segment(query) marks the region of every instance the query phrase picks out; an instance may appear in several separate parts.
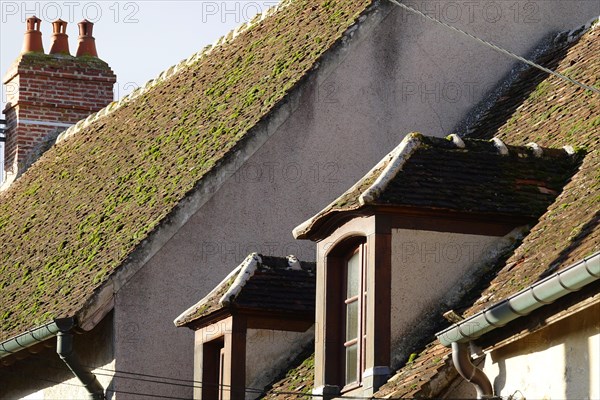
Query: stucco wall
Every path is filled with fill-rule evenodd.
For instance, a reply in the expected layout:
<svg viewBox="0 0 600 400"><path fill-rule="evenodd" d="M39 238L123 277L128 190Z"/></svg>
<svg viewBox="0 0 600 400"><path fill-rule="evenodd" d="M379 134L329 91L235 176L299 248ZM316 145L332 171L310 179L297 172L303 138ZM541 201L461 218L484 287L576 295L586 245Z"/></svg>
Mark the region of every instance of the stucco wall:
<svg viewBox="0 0 600 400"><path fill-rule="evenodd" d="M297 355L311 343L314 338L314 327L305 332L290 332L282 331L249 329L247 333L246 364L246 384L247 388L258 389L262 390L267 385L272 382ZM246 392L246 399L251 400L257 398L259 393Z"/></svg>
<svg viewBox="0 0 600 400"><path fill-rule="evenodd" d="M56 340L52 339L47 342L50 347L45 349L41 353L34 354L9 366L0 366L0 398L4 400L22 399L33 400L50 400L83 399L87 398L87 393L65 364L60 359L56 353ZM93 367L92 371L106 391L107 399L112 400L116 398L115 393L111 391L115 366L112 342L112 326L113 320L112 313L103 319L93 331L79 335L74 335L74 347L82 365Z"/></svg>
<svg viewBox="0 0 600 400"><path fill-rule="evenodd" d="M512 62L488 49L413 16L408 17L385 1L382 13L391 12L379 26L371 29L366 22L334 57L325 58L315 73L301 87L302 95L289 106L293 111L271 137L187 222L117 294L115 320L117 368L182 379L191 379L193 367L193 333L186 329L175 329L172 320L209 291L252 250L281 256L293 253L302 259L314 260L314 246L310 243L293 241L290 230L323 207L355 182L381 158L398 144L407 132L418 130L426 134L447 135L465 115L510 69ZM475 33L521 53L529 50L550 31L570 28L586 21L596 12L595 1L582 1L575 5L558 1L536 2L538 19L533 23L507 18L492 24L479 17L470 22L466 19L462 26ZM116 388L136 392L191 397L191 388L178 388L116 379ZM508 3L499 2L505 13L510 12ZM462 94L448 94L457 84ZM422 2L439 6L442 2Z"/></svg>
<svg viewBox="0 0 600 400"><path fill-rule="evenodd" d="M392 234L391 331L392 347L394 353L400 352L398 341L413 332L415 324L426 311L439 306L440 301L450 289L463 280L480 261L498 248L499 237L455 233L393 229ZM441 313L448 310L438 310Z"/></svg>
<svg viewBox="0 0 600 400"><path fill-rule="evenodd" d="M517 393L529 399L600 399L600 318L600 304L597 305L550 326L540 331L492 352L486 358L484 370L493 384L496 395L507 396Z"/></svg>

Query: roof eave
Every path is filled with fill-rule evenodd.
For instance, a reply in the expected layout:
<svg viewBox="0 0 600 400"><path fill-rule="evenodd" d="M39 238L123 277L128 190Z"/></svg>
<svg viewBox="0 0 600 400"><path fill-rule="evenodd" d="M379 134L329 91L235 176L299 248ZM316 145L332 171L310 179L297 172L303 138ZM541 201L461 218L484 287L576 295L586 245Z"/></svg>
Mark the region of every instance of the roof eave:
<svg viewBox="0 0 600 400"><path fill-rule="evenodd" d="M77 326L74 318L72 317L55 319L33 329L24 332L0 343L0 359L7 357L50 339L54 337L60 332L66 332L71 330Z"/></svg>
<svg viewBox="0 0 600 400"><path fill-rule="evenodd" d="M590 284L600 279L600 251L540 281L496 304L436 334L439 341L445 346L451 346L453 342L465 343L476 339L495 329L500 328L519 317L527 315L534 311Z"/></svg>

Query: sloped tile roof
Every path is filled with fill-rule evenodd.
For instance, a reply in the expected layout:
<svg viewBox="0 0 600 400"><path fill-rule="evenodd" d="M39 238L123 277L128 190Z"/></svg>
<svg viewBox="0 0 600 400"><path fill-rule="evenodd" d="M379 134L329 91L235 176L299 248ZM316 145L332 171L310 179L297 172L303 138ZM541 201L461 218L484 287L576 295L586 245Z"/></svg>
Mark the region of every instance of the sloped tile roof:
<svg viewBox="0 0 600 400"><path fill-rule="evenodd" d="M600 155L597 150L600 139L600 98L553 76L542 78L544 74L529 68L511 85L488 112L470 131L470 135L480 138L489 138L493 136L523 144L534 141L544 146L555 146L567 143L586 149L587 153L580 168L555 201L508 260L498 265L496 277L483 282L475 303L464 312L464 316L470 316L506 298L547 275L562 269L600 249L598 217L600 213ZM446 368L439 369L438 363L432 362L431 352L439 351L449 354L451 350L444 347L435 339L415 360L415 364L410 363L401 368L387 384L381 387L376 396L390 398L424 397L433 396L426 389L436 380L442 380L454 370L448 360ZM589 85L600 88L600 29L597 27L584 35L578 42L560 47L545 57L544 65L555 66L559 72L566 73ZM413 370L417 362L421 366L417 372ZM515 98L521 98L520 104L513 104Z"/></svg>
<svg viewBox="0 0 600 400"><path fill-rule="evenodd" d="M296 237L303 238L333 215L375 205L407 206L485 214L495 214L534 218L539 217L553 201L576 168L576 157L572 157L564 149L552 149L523 146L510 146L497 141L470 139L461 140L457 137L442 139L413 133L407 136L402 143L355 185L313 218L303 224L295 230Z"/></svg>
<svg viewBox="0 0 600 400"><path fill-rule="evenodd" d="M209 294L195 305L182 314L174 323L178 326L183 326L189 323L203 318L223 308L298 313L314 313L316 292L315 262L298 261L293 255L286 258L266 256L258 254L251 254Z"/></svg>
<svg viewBox="0 0 600 400"><path fill-rule="evenodd" d="M305 351L290 365L288 370L280 377L267 387L264 393L258 399L277 400L288 400L305 398L307 399L311 397L310 394L314 385L314 353L311 351Z"/></svg>
<svg viewBox="0 0 600 400"><path fill-rule="evenodd" d="M538 280L578 261L600 249L600 163L600 95L587 92L572 84L552 76L541 82L504 125L498 128L496 135L504 140L522 144L533 140L544 147L568 143L587 152L578 171L509 260L467 315L471 315L482 309L515 293ZM597 27L583 36L568 52L566 56L558 65L558 71L600 89L600 29ZM521 80L515 85L523 87L525 83Z"/></svg>
<svg viewBox="0 0 600 400"><path fill-rule="evenodd" d="M459 375L453 366L450 354L450 350L438 343L431 343L419 354L412 360L411 360L400 370L384 385L377 391L374 397L379 398L436 398L449 383Z"/></svg>
<svg viewBox="0 0 600 400"><path fill-rule="evenodd" d="M76 133L54 146L0 197L0 341L57 317L71 316L80 311L90 297L127 258L142 241L170 216L175 207L196 188L205 175L219 165L220 160L230 156L247 138L251 128L272 111L315 65L323 54L341 40L343 35L374 0L291 0L264 19L255 21L252 26L206 54L192 58L167 74L169 79L157 80L146 90L118 107L112 105L75 129Z"/></svg>

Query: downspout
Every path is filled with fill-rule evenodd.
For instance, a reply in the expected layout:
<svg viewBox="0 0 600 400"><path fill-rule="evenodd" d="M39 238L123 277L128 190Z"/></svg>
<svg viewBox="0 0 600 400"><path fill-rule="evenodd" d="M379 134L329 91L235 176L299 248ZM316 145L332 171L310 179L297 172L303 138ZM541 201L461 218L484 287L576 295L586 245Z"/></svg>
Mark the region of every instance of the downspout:
<svg viewBox="0 0 600 400"><path fill-rule="evenodd" d="M69 331L60 331L57 335L57 353L62 360L82 384L89 394L89 399L94 400L105 400L104 389L98 381L95 375L82 366L73 348L73 334Z"/></svg>
<svg viewBox="0 0 600 400"><path fill-rule="evenodd" d="M574 264L542 280L498 303L436 334L440 343L447 347L452 347L452 356L454 365L460 375L475 386L479 399L493 397L493 389L486 375L472 364L470 358L469 343L474 340L495 329L501 327L518 318L526 315L570 293L578 290L600 279L600 252L596 252Z"/></svg>
<svg viewBox="0 0 600 400"><path fill-rule="evenodd" d="M471 363L469 343L452 342L452 357L453 363L456 369L461 376L475 387L477 394L477 399L485 399L493 397L493 389L489 379L482 370L481 370Z"/></svg>
<svg viewBox="0 0 600 400"><path fill-rule="evenodd" d="M57 319L44 325L0 343L0 359L26 349L34 345L50 339L55 336L57 337L57 347L56 351L59 356L67 366L82 384L89 394L89 399L96 400L105 400L104 390L93 373L84 368L79 361L73 348L73 335L71 331L76 325L73 318Z"/></svg>

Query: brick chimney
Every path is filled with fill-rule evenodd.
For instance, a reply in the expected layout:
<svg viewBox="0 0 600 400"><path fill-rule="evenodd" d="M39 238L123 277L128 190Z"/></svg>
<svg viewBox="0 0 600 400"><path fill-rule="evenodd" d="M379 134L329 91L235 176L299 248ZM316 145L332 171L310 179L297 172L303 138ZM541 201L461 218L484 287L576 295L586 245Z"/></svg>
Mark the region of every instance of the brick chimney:
<svg viewBox="0 0 600 400"><path fill-rule="evenodd" d="M4 112L6 121L3 190L19 176L48 148L52 145L59 133L94 112L98 111L113 101L113 86L117 79L108 64L97 57L92 31L93 24L87 20L79 23L80 29L78 57L69 55L68 37L66 33L67 23L60 20L53 22L54 31L50 54L45 54L42 45L41 20L31 16L27 21L27 29L22 52L9 69L2 82L6 85L7 103Z"/></svg>

